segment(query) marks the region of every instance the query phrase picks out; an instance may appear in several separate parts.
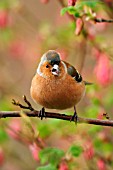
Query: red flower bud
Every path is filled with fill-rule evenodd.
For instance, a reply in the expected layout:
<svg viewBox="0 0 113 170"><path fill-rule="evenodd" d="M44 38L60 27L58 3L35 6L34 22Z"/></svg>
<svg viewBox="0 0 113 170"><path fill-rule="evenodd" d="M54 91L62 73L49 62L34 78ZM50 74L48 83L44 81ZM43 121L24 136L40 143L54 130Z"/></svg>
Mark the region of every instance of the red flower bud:
<svg viewBox="0 0 113 170"><path fill-rule="evenodd" d="M4 153L1 147L0 150L0 166L2 166L4 162Z"/></svg>
<svg viewBox="0 0 113 170"><path fill-rule="evenodd" d="M89 141L87 141L85 145L85 146L84 150L85 148L84 153L84 158L87 160L89 160L93 158L94 154L94 149L93 144Z"/></svg>
<svg viewBox="0 0 113 170"><path fill-rule="evenodd" d="M9 19L8 14L9 13L5 10L0 10L0 28L4 28L7 27Z"/></svg>
<svg viewBox="0 0 113 170"><path fill-rule="evenodd" d="M43 3L46 4L47 2L48 4L49 0L40 0L42 4Z"/></svg>
<svg viewBox="0 0 113 170"><path fill-rule="evenodd" d="M83 28L83 26L84 24L82 19L80 18L79 17L76 21L76 27L75 34L78 35L80 34Z"/></svg>
<svg viewBox="0 0 113 170"><path fill-rule="evenodd" d="M68 166L66 162L61 162L59 166L59 169L57 170L69 170Z"/></svg>
<svg viewBox="0 0 113 170"><path fill-rule="evenodd" d="M97 80L102 86L106 86L106 85L110 84L110 83L112 79L111 76L112 78L111 73L111 68L109 59L109 55L108 57L105 53L100 53L99 58L98 56L97 64L94 70Z"/></svg>
<svg viewBox="0 0 113 170"><path fill-rule="evenodd" d="M39 161L40 159L39 158L39 154L40 148L34 143L32 144L30 144L29 147L30 150L34 159L34 160Z"/></svg>
<svg viewBox="0 0 113 170"><path fill-rule="evenodd" d="M6 131L7 131L8 135L13 138L17 140L21 139L20 138L19 133L21 129L21 126L20 121L14 118L14 119L11 120L9 124L9 126Z"/></svg>
<svg viewBox="0 0 113 170"><path fill-rule="evenodd" d="M23 58L21 57L25 56L26 46L25 48L25 43L23 41L17 40L18 41L11 42L10 47L9 45L9 50L11 54L11 57L18 58Z"/></svg>
<svg viewBox="0 0 113 170"><path fill-rule="evenodd" d="M75 6L77 0L68 0L68 6Z"/></svg>
<svg viewBox="0 0 113 170"><path fill-rule="evenodd" d="M98 170L106 170L106 166L104 161L101 159L100 158L97 162L97 164Z"/></svg>

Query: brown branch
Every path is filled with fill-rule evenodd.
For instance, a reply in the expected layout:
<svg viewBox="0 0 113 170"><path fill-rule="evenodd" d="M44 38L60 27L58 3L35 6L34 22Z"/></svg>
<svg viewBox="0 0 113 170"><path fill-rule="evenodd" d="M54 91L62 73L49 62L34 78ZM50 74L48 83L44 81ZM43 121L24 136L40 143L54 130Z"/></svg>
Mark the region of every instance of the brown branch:
<svg viewBox="0 0 113 170"><path fill-rule="evenodd" d="M94 21L98 23L104 23L102 22L111 23L113 22L113 19L109 19L109 20L101 18L94 18Z"/></svg>
<svg viewBox="0 0 113 170"><path fill-rule="evenodd" d="M83 123L97 125L105 126L109 126L113 127L113 120L106 120L94 119L88 118L78 117L78 123ZM45 112L46 116L46 118L50 118L59 119L63 120L70 121L70 120L72 116L73 115L68 115L57 113ZM13 117L21 117L20 112L21 111L0 111L0 118ZM24 113L29 117L40 117L39 114L40 116L40 111L31 111L29 112L25 111ZM73 122L75 121L73 120L72 120Z"/></svg>

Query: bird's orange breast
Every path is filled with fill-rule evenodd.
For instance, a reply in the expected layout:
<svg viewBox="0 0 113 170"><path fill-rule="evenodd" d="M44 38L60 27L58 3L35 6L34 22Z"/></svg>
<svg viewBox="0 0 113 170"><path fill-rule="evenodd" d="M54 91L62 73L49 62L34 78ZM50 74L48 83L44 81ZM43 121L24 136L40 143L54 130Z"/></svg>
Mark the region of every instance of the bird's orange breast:
<svg viewBox="0 0 113 170"><path fill-rule="evenodd" d="M42 77L37 74L36 74L33 79L32 81L31 88L30 93L31 91L31 96L35 101L36 102L43 106L43 107L53 109L66 109L71 107L77 104L81 99L84 95L85 91L85 85L83 81L79 83L74 80L71 76L67 74L65 78L64 79L60 79L54 78L56 79L51 79L47 78L47 79Z"/></svg>

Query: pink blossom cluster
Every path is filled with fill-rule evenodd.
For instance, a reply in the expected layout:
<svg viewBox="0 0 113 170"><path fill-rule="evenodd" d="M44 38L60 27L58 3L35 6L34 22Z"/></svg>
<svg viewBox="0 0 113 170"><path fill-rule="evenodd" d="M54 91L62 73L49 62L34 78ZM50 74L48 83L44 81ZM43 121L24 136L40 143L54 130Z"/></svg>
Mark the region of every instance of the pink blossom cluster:
<svg viewBox="0 0 113 170"><path fill-rule="evenodd" d="M97 61L95 69L94 67L94 72L96 76L98 83L103 86L107 86L108 85L112 82L113 78L113 70L111 65L110 64L109 56L105 53L101 52L98 50L97 49L96 55L96 59Z"/></svg>
<svg viewBox="0 0 113 170"><path fill-rule="evenodd" d="M31 153L34 160L39 161L39 154L40 148L36 142L35 143L35 139L31 139L31 140L26 136L25 135L22 130L22 126L21 121L20 121L16 119L12 119L12 121L10 121L10 123L7 129L7 132L10 137L18 141L22 142L26 145L27 145ZM39 140L41 141L40 137L38 140L39 142ZM30 136L29 133L28 136Z"/></svg>
<svg viewBox="0 0 113 170"><path fill-rule="evenodd" d="M66 162L62 161L59 166L59 169L57 170L69 170L68 166Z"/></svg>
<svg viewBox="0 0 113 170"><path fill-rule="evenodd" d="M49 0L40 0L42 4L43 3L46 4L47 2L48 4Z"/></svg>
<svg viewBox="0 0 113 170"><path fill-rule="evenodd" d="M12 21L8 11L4 9L0 9L0 29L3 29L11 25L12 23Z"/></svg>
<svg viewBox="0 0 113 170"><path fill-rule="evenodd" d="M94 147L91 141L87 141L84 146L84 158L87 160L89 160L93 158L94 156Z"/></svg>
<svg viewBox="0 0 113 170"><path fill-rule="evenodd" d="M97 160L97 166L98 170L106 170L106 166L104 160L100 158L100 159Z"/></svg>
<svg viewBox="0 0 113 170"><path fill-rule="evenodd" d="M75 34L78 35L80 34L83 28L84 24L83 20L80 18L79 17L76 21L76 27Z"/></svg>
<svg viewBox="0 0 113 170"><path fill-rule="evenodd" d="M5 158L4 153L2 148L0 146L0 166L2 166L4 162Z"/></svg>

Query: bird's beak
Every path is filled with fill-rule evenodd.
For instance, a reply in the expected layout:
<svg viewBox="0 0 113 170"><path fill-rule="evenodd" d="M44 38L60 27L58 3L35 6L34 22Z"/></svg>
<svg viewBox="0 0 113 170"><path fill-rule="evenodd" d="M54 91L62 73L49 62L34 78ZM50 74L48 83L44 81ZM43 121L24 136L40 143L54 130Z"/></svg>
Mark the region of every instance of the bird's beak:
<svg viewBox="0 0 113 170"><path fill-rule="evenodd" d="M59 67L56 63L54 66L53 64L52 73L53 75L58 76L59 74Z"/></svg>

